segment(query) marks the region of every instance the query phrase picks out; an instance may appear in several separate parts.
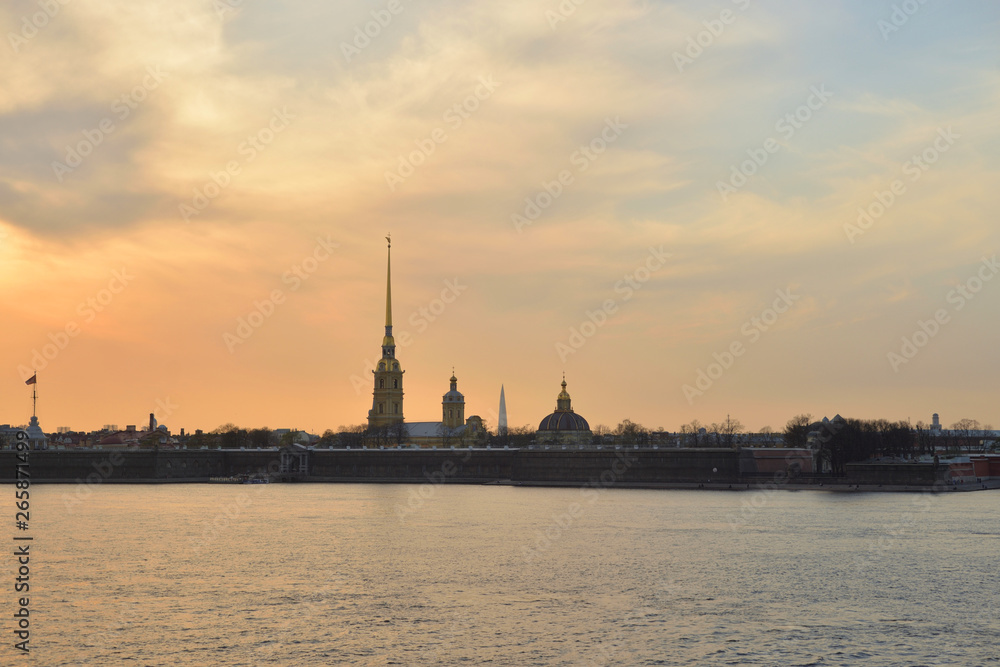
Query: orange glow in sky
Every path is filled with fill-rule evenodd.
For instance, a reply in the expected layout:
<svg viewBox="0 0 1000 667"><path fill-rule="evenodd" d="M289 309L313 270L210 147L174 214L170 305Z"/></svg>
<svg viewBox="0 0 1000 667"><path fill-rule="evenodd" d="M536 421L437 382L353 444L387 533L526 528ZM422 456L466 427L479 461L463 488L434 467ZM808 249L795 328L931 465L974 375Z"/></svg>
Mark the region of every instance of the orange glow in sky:
<svg viewBox="0 0 1000 667"><path fill-rule="evenodd" d="M937 411L946 425L966 417L999 426L996 342L1000 324L998 193L1000 84L997 32L1000 10L993 2L927 3L897 26L884 3L720 3L591 0L569 12L557 2L404 2L379 23L361 2L80 2L65 3L38 28L36 2L7 2L0 11L5 40L0 61L0 322L0 423L25 424L32 408L26 378L37 369L42 428L144 424L150 411L173 430L212 429L224 423L321 431L364 422L371 404L370 365L380 354L385 298L385 234L393 239L393 319L404 379L406 420L436 420L453 366L471 413L494 425L503 383L511 425L533 424L552 411L564 371L575 409L594 426L629 419L653 428L737 418L750 428L781 427L795 414L924 420Z"/></svg>

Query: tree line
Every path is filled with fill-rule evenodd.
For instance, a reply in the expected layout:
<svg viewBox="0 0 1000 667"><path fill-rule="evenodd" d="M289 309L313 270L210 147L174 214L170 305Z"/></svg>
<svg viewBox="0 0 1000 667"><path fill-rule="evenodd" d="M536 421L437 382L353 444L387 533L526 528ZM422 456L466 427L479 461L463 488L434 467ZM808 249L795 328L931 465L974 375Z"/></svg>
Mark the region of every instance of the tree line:
<svg viewBox="0 0 1000 667"><path fill-rule="evenodd" d="M815 450L825 469L841 473L847 463L887 457L908 458L942 451L955 454L982 451L984 431L992 428L970 419L960 420L944 433L934 434L926 423L918 422L915 427L904 421L845 419L839 417L829 421L815 421L810 414L800 414L788 420L783 431L776 431L767 426L754 433L748 432L740 420L731 418L703 425L697 419L682 425L677 433L666 432L661 428L653 430L626 418L613 428L600 424L593 428L591 445L657 445L665 447L768 447L809 448ZM228 422L208 434L200 433L188 436L184 443L191 447L216 447L230 449L286 446L293 442L296 432L279 434L267 428L245 429ZM314 445L323 448L366 448L393 447L406 444L408 435L403 424L372 428L362 425L341 425L336 431L327 429ZM558 443L554 436L539 435L531 425L508 427L503 433L495 429L474 435L442 433L442 446L468 447L473 446L524 448L534 445L553 445Z"/></svg>

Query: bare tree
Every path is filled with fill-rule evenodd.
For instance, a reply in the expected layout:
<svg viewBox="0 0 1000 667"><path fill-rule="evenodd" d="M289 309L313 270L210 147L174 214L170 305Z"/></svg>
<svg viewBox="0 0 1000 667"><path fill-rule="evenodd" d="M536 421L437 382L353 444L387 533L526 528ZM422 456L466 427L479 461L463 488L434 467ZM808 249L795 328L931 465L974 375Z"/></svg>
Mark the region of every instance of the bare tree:
<svg viewBox="0 0 1000 667"><path fill-rule="evenodd" d="M712 424L709 430L715 434L717 444L721 446L731 447L735 447L738 434L743 432L744 428L740 421L731 419L728 414L725 421Z"/></svg>
<svg viewBox="0 0 1000 667"><path fill-rule="evenodd" d="M403 422L397 422L389 426L388 431L388 440L389 444L401 445L405 444L408 434L408 430L406 426Z"/></svg>
<svg viewBox="0 0 1000 667"><path fill-rule="evenodd" d="M680 429L682 445L697 447L701 444L702 437L700 432L703 426L696 418L687 424L681 425Z"/></svg>
<svg viewBox="0 0 1000 667"><path fill-rule="evenodd" d="M800 448L807 446L809 429L812 422L812 414L798 414L787 422L784 433L784 446Z"/></svg>
<svg viewBox="0 0 1000 667"><path fill-rule="evenodd" d="M935 437L931 432L928 424L922 421L918 421L913 431L916 446L918 455L929 454L934 454L934 441Z"/></svg>
<svg viewBox="0 0 1000 667"><path fill-rule="evenodd" d="M214 430L211 434L217 436L218 447L230 449L236 449L249 446L250 440L249 432L245 429L241 428L230 422L221 426Z"/></svg>
<svg viewBox="0 0 1000 667"><path fill-rule="evenodd" d="M614 433L616 440L622 444L636 444L643 445L648 443L649 437L649 431L645 427L626 418L615 428Z"/></svg>
<svg viewBox="0 0 1000 667"><path fill-rule="evenodd" d="M265 427L263 428L253 429L249 431L249 442L253 448L264 449L270 446L271 435L272 433L271 429ZM332 435L332 431L327 430L326 434L329 433Z"/></svg>
<svg viewBox="0 0 1000 667"><path fill-rule="evenodd" d="M523 448L529 446L534 441L535 430L529 425L522 425L524 426L508 427L508 436L511 447Z"/></svg>
<svg viewBox="0 0 1000 667"><path fill-rule="evenodd" d="M348 426L342 425L338 427L337 440L338 445L342 447L358 448L364 446L367 432L367 425L358 425Z"/></svg>
<svg viewBox="0 0 1000 667"><path fill-rule="evenodd" d="M951 429L957 431L961 441L961 446L965 447L966 451L970 453L979 448L978 432L982 428L977 420L965 418L951 425Z"/></svg>

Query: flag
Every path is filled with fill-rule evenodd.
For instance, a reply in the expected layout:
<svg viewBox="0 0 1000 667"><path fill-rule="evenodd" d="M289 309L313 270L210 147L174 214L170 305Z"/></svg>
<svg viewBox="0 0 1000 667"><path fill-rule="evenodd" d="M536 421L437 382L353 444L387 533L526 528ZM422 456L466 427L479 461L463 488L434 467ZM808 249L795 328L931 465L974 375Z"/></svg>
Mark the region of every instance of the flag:
<svg viewBox="0 0 1000 667"><path fill-rule="evenodd" d="M27 385L36 384L37 382L37 371L31 378L25 381L26 386Z"/></svg>

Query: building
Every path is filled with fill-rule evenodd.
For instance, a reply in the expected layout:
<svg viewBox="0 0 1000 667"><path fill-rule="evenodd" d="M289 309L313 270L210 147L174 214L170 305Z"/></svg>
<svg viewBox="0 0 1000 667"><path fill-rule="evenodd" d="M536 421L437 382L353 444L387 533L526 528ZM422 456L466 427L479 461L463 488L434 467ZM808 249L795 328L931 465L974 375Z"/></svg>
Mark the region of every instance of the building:
<svg viewBox="0 0 1000 667"><path fill-rule="evenodd" d="M465 396L457 390L457 379L453 373L450 379L450 390L442 396L442 420L433 422L413 422L405 423L406 444L424 447L465 447L483 444L486 437L486 431L481 418L476 415L465 418Z"/></svg>
<svg viewBox="0 0 1000 667"><path fill-rule="evenodd" d="M373 372L374 378L373 403L368 415L369 430L373 430L404 423L403 404L403 371L395 355L395 344L392 332L391 301L391 240L386 236L388 242L385 332L382 343L382 356Z"/></svg>
<svg viewBox="0 0 1000 667"><path fill-rule="evenodd" d="M40 427L37 416L32 414L28 427L24 430L27 434L31 449L46 449L48 444L48 439Z"/></svg>
<svg viewBox="0 0 1000 667"><path fill-rule="evenodd" d="M536 443L544 445L589 445L593 439L593 435L585 418L575 413L571 405L571 398L566 390L567 384L564 376L561 386L562 390L557 397L557 409L542 420L536 433Z"/></svg>
<svg viewBox="0 0 1000 667"><path fill-rule="evenodd" d="M391 240L388 235L385 330L382 342L382 355L373 371L373 396L372 407L368 414L368 428L370 432L383 433L385 443L426 447L449 446L471 446L485 441L486 433L480 416L465 417L465 399L463 394L457 390L457 380L453 371L450 381L450 389L442 397L442 421L414 422L405 422L403 407L403 371L396 356L396 348L392 330L391 291Z"/></svg>

